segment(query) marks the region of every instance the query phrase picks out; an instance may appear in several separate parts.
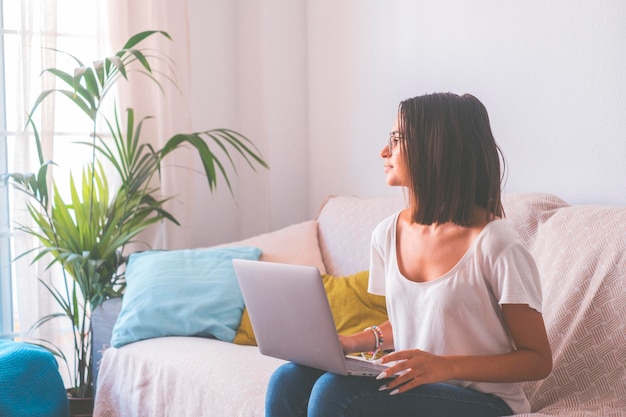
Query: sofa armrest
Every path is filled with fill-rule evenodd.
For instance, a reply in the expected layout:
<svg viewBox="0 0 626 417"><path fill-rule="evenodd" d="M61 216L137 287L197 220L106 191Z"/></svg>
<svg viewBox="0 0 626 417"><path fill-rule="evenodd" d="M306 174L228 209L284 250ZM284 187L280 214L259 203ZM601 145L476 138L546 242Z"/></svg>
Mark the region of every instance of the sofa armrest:
<svg viewBox="0 0 626 417"><path fill-rule="evenodd" d="M112 331L122 306L122 297L110 299L105 301L92 312L91 321L92 334L93 338L92 343L92 355L94 367L93 372L93 379L94 387L96 387L98 371L102 356L103 351L111 346L110 343L112 335Z"/></svg>

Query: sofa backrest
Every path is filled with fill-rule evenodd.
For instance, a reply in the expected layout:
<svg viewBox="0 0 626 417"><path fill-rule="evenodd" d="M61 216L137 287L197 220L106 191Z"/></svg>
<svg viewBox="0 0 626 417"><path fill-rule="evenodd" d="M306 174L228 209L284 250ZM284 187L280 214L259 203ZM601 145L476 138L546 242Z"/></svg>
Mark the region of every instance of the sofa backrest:
<svg viewBox="0 0 626 417"><path fill-rule="evenodd" d="M534 410L569 409L573 412L582 408L595 412L603 413L626 408L626 207L594 206L571 206L556 196L538 193L506 194L503 201L506 217L527 244L537 262L542 281L544 319L553 351L554 367L552 374L544 380L526 383L525 388ZM406 205L403 197L366 198L342 196L329 198L318 216L318 237L323 259L328 273L338 277L368 269L370 236L375 224Z"/></svg>
<svg viewBox="0 0 626 417"><path fill-rule="evenodd" d="M323 260L328 274L336 276L343 276L369 269L369 248L371 234L376 225L386 217L406 206L404 196L366 198L351 196L334 196L329 198L323 206L318 216L318 238Z"/></svg>
<svg viewBox="0 0 626 417"><path fill-rule="evenodd" d="M526 241L537 262L542 278L543 302L543 315L553 352L554 365L552 374L544 380L526 383L525 388L534 410L570 410L573 417L583 409L594 415L610 415L617 410L626 410L626 208L595 205L570 206L554 196L542 194L508 195L504 202L508 218Z"/></svg>

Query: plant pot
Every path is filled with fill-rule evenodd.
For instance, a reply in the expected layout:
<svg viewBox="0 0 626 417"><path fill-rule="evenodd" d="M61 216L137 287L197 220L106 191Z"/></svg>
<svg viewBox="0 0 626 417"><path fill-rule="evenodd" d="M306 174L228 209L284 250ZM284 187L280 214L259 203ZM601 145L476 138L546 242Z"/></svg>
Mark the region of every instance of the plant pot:
<svg viewBox="0 0 626 417"><path fill-rule="evenodd" d="M94 405L94 398L82 398L68 397L69 403L69 417L92 417L93 413Z"/></svg>

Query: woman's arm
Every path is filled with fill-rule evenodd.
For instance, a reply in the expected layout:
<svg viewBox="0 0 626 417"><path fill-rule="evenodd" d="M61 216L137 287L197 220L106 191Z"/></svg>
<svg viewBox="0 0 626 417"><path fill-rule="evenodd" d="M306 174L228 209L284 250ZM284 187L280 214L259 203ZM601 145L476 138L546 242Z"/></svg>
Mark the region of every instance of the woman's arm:
<svg viewBox="0 0 626 417"><path fill-rule="evenodd" d="M506 354L474 356L437 356L416 349L390 353L381 359L381 363L400 361L390 367L386 374L381 374L380 378L403 372L405 373L390 381L384 388L392 390L391 394L401 393L422 384L442 382L453 379L460 380L490 382L517 382L542 379L550 374L552 367L552 354L541 314L527 305L517 304L502 305L505 320L510 330L517 349Z"/></svg>
<svg viewBox="0 0 626 417"><path fill-rule="evenodd" d="M339 337L343 350L345 354L361 352L367 352L375 350L376 339L373 332L369 330L364 330L364 331L348 336L339 335ZM393 349L393 337L391 325L389 321L386 321L378 326L382 332L383 336L383 343L380 349L385 350Z"/></svg>

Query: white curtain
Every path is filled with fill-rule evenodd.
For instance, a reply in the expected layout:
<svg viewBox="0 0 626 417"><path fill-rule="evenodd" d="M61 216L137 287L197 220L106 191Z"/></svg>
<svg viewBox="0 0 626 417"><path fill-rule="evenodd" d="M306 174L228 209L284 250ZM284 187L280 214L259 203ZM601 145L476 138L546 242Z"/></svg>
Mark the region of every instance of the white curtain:
<svg viewBox="0 0 626 417"><path fill-rule="evenodd" d="M174 249L204 246L231 241L276 229L310 218L317 212L307 212L309 191L308 186L307 42L307 0L188 0L176 3L165 0L107 1L111 33L118 38L114 44L118 47L132 34L145 30L165 30L172 36L173 42L161 37L153 37L153 46L173 59L180 92L166 82L164 95L148 82L134 83L129 91L124 91L121 100L143 116L152 115L157 117L149 121L150 133L143 136L158 146L173 134L215 128L231 128L247 136L260 150L271 169L255 172L239 159L237 172L227 171L234 191L232 195L221 178L215 193L209 193L199 160L193 153L177 152L166 159L162 179L162 195L174 198L166 208L181 222L180 226L167 222L152 228L141 238L154 249ZM130 250L146 248L141 245ZM315 201L316 209L322 201Z"/></svg>
<svg viewBox="0 0 626 417"><path fill-rule="evenodd" d="M56 36L49 36L56 33L56 0L43 3L31 0L22 1L18 14L21 29L17 45L18 58L15 62L17 78L16 82L21 88L16 89L15 103L6 103L21 110L16 113L16 144L16 152L9 156L13 164L12 172L33 172L36 168L35 162L37 157L33 138L29 132L18 129L26 125L26 117L33 103L33 97L43 90L53 88L48 77L34 79L33 74L55 64L55 55L48 48L56 48ZM37 277L49 281L51 274L45 270L45 263L41 262L34 266L29 266L30 258L23 258L15 262L13 282L16 289L17 313L15 317L17 332L25 332L40 317L50 313L53 308L52 302L44 287L38 282ZM41 129L43 153L50 158L53 151L53 144L50 133L54 130L54 102L50 100L43 105L37 122ZM31 224L30 216L25 209L26 196L20 193L12 192L13 224ZM13 254L19 255L38 245L37 239L25 234L15 233L13 241ZM44 339L55 339L58 327L53 323L39 332L38 336Z"/></svg>
<svg viewBox="0 0 626 417"><path fill-rule="evenodd" d="M164 90L162 92L152 80L137 74L131 74L129 83L122 81L119 85L119 107L122 111L131 106L135 111L135 118L152 117L143 124L142 141L152 144L155 149L160 149L170 137L177 133L191 133L188 96L190 87L189 48L189 31L187 2L173 2L166 0L109 0L107 3L110 38L116 50L122 47L124 43L130 36L146 30L158 30L167 32L173 40L160 35L153 35L140 45L144 48L155 50L156 54L166 56L172 71L165 65L158 67L158 61L156 70L174 76L175 83L156 75ZM193 227L188 221L189 216L187 212L196 202L192 185L202 167L187 149L181 148L167 157L162 168L160 183L161 193L163 197L174 197L165 208L184 224ZM144 232L140 237L139 242L126 249L130 252L136 250L181 248L190 246L186 233L170 222L163 222Z"/></svg>
<svg viewBox="0 0 626 417"><path fill-rule="evenodd" d="M118 50L130 36L144 30L162 30L168 32L173 41L157 34L141 45L168 57L173 65L176 84L161 78L162 91L151 81L131 74L131 82L120 81L118 108L134 107L137 118L155 116L145 122L142 139L158 149L175 133L191 132L188 99L190 74L189 59L188 13L185 1L181 4L165 1L128 1L116 0L91 4L89 10L73 9L74 17L79 18L86 13L97 15L97 38L88 40L95 59ZM8 64L16 64L17 84L15 102L7 104L18 109L15 126L25 127L27 116L39 92L56 87L52 78L40 75L42 69L57 66L57 54L51 49L60 49L84 57L73 49L64 49L65 43L59 41L69 30L56 24L73 14L62 4L52 0L23 0L14 15L5 15L5 19L18 22L18 58ZM49 263L45 260L31 266L32 257L24 257L14 263L13 275L15 311L15 331L24 335L26 339L40 338L50 341L66 352L72 350L71 327L62 320L54 320L26 337L26 331L41 317L56 311L57 306L39 279L61 285L59 268L46 269ZM198 161L183 148L168 156L162 173L161 188L163 195L175 197L167 209L181 220L190 217L185 211L190 209L202 196L195 198L192 184L200 179L204 182ZM36 121L40 131L45 159L54 161L67 156L60 143L58 129L55 123L55 113L59 113L58 102L49 98L40 108ZM15 152L10 155L10 172L34 172L38 166L37 155L32 134L29 130L17 129ZM173 232L177 226L165 222L154 227L143 235L144 245L129 249L188 247L192 245L180 230ZM31 224L23 193L12 192L12 224ZM15 232L12 249L14 256L38 246L38 242L29 235ZM63 182L60 169L55 177L57 181ZM63 19L56 19L61 14L65 14ZM194 223L184 222L191 228Z"/></svg>
<svg viewBox="0 0 626 417"><path fill-rule="evenodd" d="M96 54L103 49L104 39L97 36L102 33L104 15L99 8L98 1L90 2L88 10L68 10L68 5L54 0L22 0L17 7L5 8L5 20L16 31L5 41L18 52L14 60L6 60L6 66L13 66L5 74L15 74L15 79L6 79L15 94L7 94L7 107L15 108L15 120L8 121L8 125L15 126L15 146L9 146L9 172L35 172L39 165L32 129L25 129L27 116L41 91L62 87L55 84L53 78L41 74L43 69L58 66L59 54L53 51L74 44L89 43L89 51ZM12 272L14 331L27 340L43 339L52 343L72 358L73 341L71 324L66 320L60 319L52 320L32 333L27 333L31 326L42 317L58 311L58 306L40 280L63 289L62 276L57 266L47 269L49 259L44 259L31 266L33 256L29 255L14 261ZM49 99L44 101L34 119L40 135L44 160L58 161L67 158L67 143L73 132L59 132L58 116L64 111L58 109L59 101ZM11 215L12 225L32 225L32 220L26 208L26 195L11 189ZM14 229L11 249L13 258L39 246L37 239ZM73 11L76 18L86 14L92 17L96 27L90 27L90 33L68 30L67 23ZM54 173L57 181L64 182L63 175L67 175L67 166L60 166ZM60 361L60 370L65 382L69 382L65 364Z"/></svg>
<svg viewBox="0 0 626 417"><path fill-rule="evenodd" d="M17 83L15 102L7 104L18 109L15 153L9 155L11 172L33 172L39 167L32 132L20 128L26 125L26 117L39 93L55 87L53 78L40 75L42 69L57 66L57 54L51 49L60 49L85 58L74 49L66 50L67 40L60 41L70 30L66 27L59 27L58 22L71 16L79 19L87 13L96 20L95 37L86 38L94 59L118 50L130 36L143 30L165 30L172 36L174 42L156 35L146 47L158 50L169 57L175 65L177 86L162 80L164 93L148 80L135 77L127 87L120 89L119 108L135 107L136 117L155 116L144 124L143 138L158 148L174 133L190 131L188 106L185 94L189 89L189 50L186 3L179 4L165 1L124 1L90 2L87 9L70 9L55 0L23 0L13 15L5 15L5 19L19 23L17 32L18 44L18 58L7 63L16 65ZM52 342L71 358L72 345L71 326L62 319L53 320L33 333L26 335L27 330L40 318L57 310L57 306L39 279L62 286L59 268L46 269L48 263L45 259L31 266L32 257L24 257L14 263L13 276L15 311L14 323L15 331L22 334L24 339L32 340L38 338ZM64 134L55 123L55 114L60 111L55 100L49 99L44 102L37 114L36 122L40 132L45 160L57 160L68 156L62 145L69 142L58 138ZM187 168L194 166L182 149L168 159L163 171L162 190L164 195L181 195L179 183L190 183L183 176L197 174ZM151 230L143 239L152 247L170 248L176 238L170 231L172 225L164 224ZM12 223L25 225L31 222L22 193L11 192ZM14 235L12 250L14 256L38 246L37 239L17 231ZM174 205L169 210L177 217L181 217L181 211L187 204ZM60 369L65 381L69 383L64 364L60 363ZM69 44L82 36L75 33L69 36ZM60 169L54 179L62 182ZM70 72L72 67L63 67ZM63 13L64 19L57 19Z"/></svg>
<svg viewBox="0 0 626 417"><path fill-rule="evenodd" d="M173 249L205 246L234 240L277 229L309 218L317 213L308 213L308 175L307 53L306 0L189 0L174 3L166 0L111 0L107 2L110 31L117 49L131 35L144 30L164 30L172 36L172 42L161 36L152 36L150 45L172 59L179 90L166 80L164 94L147 80L132 80L131 88L122 88L121 106L132 106L140 116L156 116L147 122L144 138L158 147L173 134L220 128L234 129L252 140L270 166L270 170L259 169L256 173L236 157L237 172L227 169L233 190L232 196L223 180L219 179L216 193L210 193L197 156L191 151L178 150L166 158L161 180L161 195L173 198L166 208L181 222L180 227L168 222L155 226L142 235L143 244L132 246L127 252L138 249Z"/></svg>
<svg viewBox="0 0 626 417"><path fill-rule="evenodd" d="M118 109L135 108L135 118L155 116L145 122L142 139L159 149L172 134L215 128L231 128L248 136L260 149L271 169L256 173L239 163L238 173L229 172L234 196L221 180L216 194L210 194L199 161L193 152L180 149L166 158L161 177L161 195L173 198L167 208L181 223L181 227L164 221L141 236L143 242L126 250L169 249L206 246L276 229L305 219L308 202L307 158L306 1L276 0L207 2L200 0L173 2L166 0L99 0L98 24L98 56L118 50L131 35L146 30L163 30L171 35L172 41L158 35L152 36L145 45L169 57L174 66L176 85L162 79L163 92L150 81L132 73L130 83L120 79ZM22 46L16 63L22 66L20 73L39 73L42 68L54 65L55 54L44 53L39 46L47 41L52 48L59 37L56 18L65 3L46 0L24 0L19 18L24 28L20 34ZM20 330L24 331L36 320L54 308L49 295L36 279L44 276L45 263L40 263L37 270L21 260L16 266ZM48 160L58 156L58 145L53 141L55 102L50 99L41 113L45 150ZM38 93L48 86L30 84L24 77L20 102L14 104L26 114ZM69 325L64 329L48 326L45 334L38 335L61 344L66 351L72 347L57 335L65 334L69 343ZM12 171L25 172L33 170L34 148L13 157L19 159ZM21 235L14 240L16 254L38 245L31 239ZM22 208L15 219L19 222L28 221L28 215ZM14 199L15 207L24 207L23 203ZM33 140L27 137L19 143Z"/></svg>

